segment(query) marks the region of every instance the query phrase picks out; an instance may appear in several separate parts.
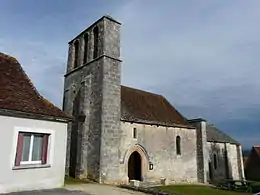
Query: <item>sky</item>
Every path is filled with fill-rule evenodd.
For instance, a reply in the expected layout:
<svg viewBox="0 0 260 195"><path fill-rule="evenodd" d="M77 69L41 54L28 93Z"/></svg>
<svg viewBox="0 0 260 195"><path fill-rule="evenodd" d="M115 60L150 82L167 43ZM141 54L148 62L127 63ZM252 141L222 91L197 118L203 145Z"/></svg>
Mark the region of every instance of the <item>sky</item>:
<svg viewBox="0 0 260 195"><path fill-rule="evenodd" d="M162 94L187 118L204 118L210 123L214 124L240 142L244 148L250 148L254 145L260 145L260 81L258 77L260 72L260 11L260 0L254 0L247 1L241 0L184 0L180 1L176 0L78 0L46 0L42 1L28 0L1 0L0 13L0 51L16 57L40 93L46 98L61 108L62 103L63 83L67 60L68 42L76 35L102 16L108 14L122 23L121 34L122 84L140 89Z"/></svg>

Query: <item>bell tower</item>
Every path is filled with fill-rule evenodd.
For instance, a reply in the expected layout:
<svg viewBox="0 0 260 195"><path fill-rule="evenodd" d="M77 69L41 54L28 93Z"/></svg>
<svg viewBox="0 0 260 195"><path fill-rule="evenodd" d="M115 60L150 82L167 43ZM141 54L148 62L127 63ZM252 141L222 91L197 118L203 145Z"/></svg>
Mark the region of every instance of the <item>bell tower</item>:
<svg viewBox="0 0 260 195"><path fill-rule="evenodd" d="M120 48L120 28L121 24L109 16L103 16L69 42L69 48L67 66L65 77L64 89L63 106L64 111L74 116L74 121L68 127L68 132L66 166L66 173L77 178L88 178L93 179L101 183L113 183L120 180L118 173L119 171L119 146L121 138L120 117L121 95L121 71Z"/></svg>

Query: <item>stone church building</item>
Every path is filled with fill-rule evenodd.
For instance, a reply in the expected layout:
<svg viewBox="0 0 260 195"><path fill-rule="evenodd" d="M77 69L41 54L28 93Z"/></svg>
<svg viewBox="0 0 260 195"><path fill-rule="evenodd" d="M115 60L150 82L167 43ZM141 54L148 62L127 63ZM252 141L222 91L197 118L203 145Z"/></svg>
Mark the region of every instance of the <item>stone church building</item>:
<svg viewBox="0 0 260 195"><path fill-rule="evenodd" d="M199 182L204 183L217 181L226 178L240 179L244 178L241 144L219 130L213 125L207 124L205 119L197 119L189 120L176 110L166 98L160 95L121 85L120 34L120 23L109 16L103 16L69 42L68 62L65 76L63 110L74 116L74 121L68 125L68 132L66 166L66 173L76 178L89 178L101 183L127 183L131 180L138 180L146 182L160 182L163 177L170 182Z"/></svg>

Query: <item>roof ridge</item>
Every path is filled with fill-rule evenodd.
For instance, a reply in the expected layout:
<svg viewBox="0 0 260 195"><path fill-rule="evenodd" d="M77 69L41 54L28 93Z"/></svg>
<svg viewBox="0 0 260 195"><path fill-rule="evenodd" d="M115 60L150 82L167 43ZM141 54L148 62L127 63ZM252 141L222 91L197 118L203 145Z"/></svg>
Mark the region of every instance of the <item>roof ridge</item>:
<svg viewBox="0 0 260 195"><path fill-rule="evenodd" d="M26 79L29 83L34 91L35 93L36 91L37 96L41 99L46 99L42 97L44 96L41 96L41 95L36 88L29 77L24 70L19 62L18 62L20 66L19 67L19 68L22 72L24 75Z"/></svg>
<svg viewBox="0 0 260 195"><path fill-rule="evenodd" d="M187 120L163 95L153 93L139 89L132 88L127 86L121 85L121 104L122 102L121 116L126 120L140 122L140 120L145 121L153 122L157 121L157 124L165 123L169 125L177 124L190 125Z"/></svg>
<svg viewBox="0 0 260 195"><path fill-rule="evenodd" d="M168 100L165 96L161 95L160 95L163 99L165 101L171 106L174 110L186 120L187 120L188 123L188 119L178 111L175 107L176 106L172 106L174 105L170 102Z"/></svg>
<svg viewBox="0 0 260 195"><path fill-rule="evenodd" d="M39 114L47 116L51 116L64 118L68 119L72 117L67 114L61 108L55 105L40 94L36 87L19 62L16 58L0 52L0 74L2 79L0 79L0 85L3 85L3 93L0 94L0 99L2 96L4 101L0 101L0 109L3 109L19 111L27 113L32 113ZM14 98L21 98L16 104ZM11 98L5 98L9 96ZM22 83L22 87L20 86ZM17 95L17 91L19 92Z"/></svg>
<svg viewBox="0 0 260 195"><path fill-rule="evenodd" d="M224 137L228 139L230 141L228 141L229 143L233 142L237 144L241 144L239 142L227 133L221 130L214 124L207 124L207 128L208 126L207 131L209 131L211 128L211 131L214 131L218 133L222 136L225 136L223 137L221 138L224 139ZM213 138L215 139L220 139L218 138ZM223 141L225 142L225 140L222 140ZM206 132L208 133L210 132ZM221 141L219 140L217 140L219 141ZM211 136L212 138L212 135Z"/></svg>
<svg viewBox="0 0 260 195"><path fill-rule="evenodd" d="M7 59L12 60L16 62L18 62L18 60L14 57L10 55L6 54L2 52L0 52L0 57Z"/></svg>
<svg viewBox="0 0 260 195"><path fill-rule="evenodd" d="M40 99L50 105L56 107L54 108L58 108L61 109L55 105L45 98L39 93L37 89L34 85L32 81L26 73L19 62L16 60L19 65L20 65L19 68L20 68L22 72L25 76L27 80L31 86L34 92L35 92L39 99Z"/></svg>
<svg viewBox="0 0 260 195"><path fill-rule="evenodd" d="M0 57L4 57L4 58L16 61L19 65L19 68L24 75L26 79L29 83L33 89L36 93L39 98L45 100L46 100L38 91L31 80L22 67L22 66L16 58L10 55L0 52ZM47 101L49 102L48 99Z"/></svg>
<svg viewBox="0 0 260 195"><path fill-rule="evenodd" d="M148 91L146 91L142 89L135 88L123 85L120 86L123 87L138 91L148 93L153 95L165 97L163 95Z"/></svg>

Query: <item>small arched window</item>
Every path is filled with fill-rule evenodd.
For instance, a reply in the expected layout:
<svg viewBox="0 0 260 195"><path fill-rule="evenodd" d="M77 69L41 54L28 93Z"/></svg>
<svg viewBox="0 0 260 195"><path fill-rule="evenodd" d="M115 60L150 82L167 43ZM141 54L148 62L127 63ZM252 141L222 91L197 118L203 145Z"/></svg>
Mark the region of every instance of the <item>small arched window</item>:
<svg viewBox="0 0 260 195"><path fill-rule="evenodd" d="M96 26L93 31L94 37L94 46L93 50L94 48L93 55L94 60L98 55L98 40L99 36L98 38L99 34L99 30L97 26Z"/></svg>
<svg viewBox="0 0 260 195"><path fill-rule="evenodd" d="M217 155L215 154L214 153L213 158L214 169L217 169Z"/></svg>
<svg viewBox="0 0 260 195"><path fill-rule="evenodd" d="M78 67L78 63L79 49L79 42L77 39L74 43L74 55L75 53L74 58L74 68Z"/></svg>
<svg viewBox="0 0 260 195"><path fill-rule="evenodd" d="M177 155L181 155L181 140L180 136L177 136L176 139L176 151Z"/></svg>
<svg viewBox="0 0 260 195"><path fill-rule="evenodd" d="M133 138L135 138L136 140L137 136L136 128L133 128Z"/></svg>
<svg viewBox="0 0 260 195"><path fill-rule="evenodd" d="M84 36L84 65L87 61L88 51L88 42L89 38L88 40L88 35L87 32Z"/></svg>

